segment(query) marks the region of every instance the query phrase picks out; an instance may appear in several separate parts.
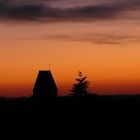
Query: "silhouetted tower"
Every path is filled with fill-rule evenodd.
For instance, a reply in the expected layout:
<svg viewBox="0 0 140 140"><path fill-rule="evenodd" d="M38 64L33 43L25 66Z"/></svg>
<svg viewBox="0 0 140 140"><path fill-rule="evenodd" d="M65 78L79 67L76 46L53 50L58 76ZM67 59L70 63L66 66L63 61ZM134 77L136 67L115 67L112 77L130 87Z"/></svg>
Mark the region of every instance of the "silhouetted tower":
<svg viewBox="0 0 140 140"><path fill-rule="evenodd" d="M58 89L56 85L52 75L51 72L52 71L39 71L39 73L36 80L35 85L33 89L33 96L37 98L41 98L52 97L57 97L58 95Z"/></svg>

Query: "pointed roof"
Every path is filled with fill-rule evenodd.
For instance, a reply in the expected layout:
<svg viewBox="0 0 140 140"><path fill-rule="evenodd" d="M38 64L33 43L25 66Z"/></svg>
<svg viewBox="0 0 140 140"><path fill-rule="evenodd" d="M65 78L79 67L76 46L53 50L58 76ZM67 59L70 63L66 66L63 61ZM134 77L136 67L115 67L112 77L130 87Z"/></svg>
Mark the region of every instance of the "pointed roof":
<svg viewBox="0 0 140 140"><path fill-rule="evenodd" d="M50 96L54 96L54 94L58 94L56 92L58 91L57 87L51 72L50 70L46 71L42 70L40 70L36 80L35 85L33 91L34 95L37 94L39 95L37 96L41 96L43 95L48 96L46 95Z"/></svg>

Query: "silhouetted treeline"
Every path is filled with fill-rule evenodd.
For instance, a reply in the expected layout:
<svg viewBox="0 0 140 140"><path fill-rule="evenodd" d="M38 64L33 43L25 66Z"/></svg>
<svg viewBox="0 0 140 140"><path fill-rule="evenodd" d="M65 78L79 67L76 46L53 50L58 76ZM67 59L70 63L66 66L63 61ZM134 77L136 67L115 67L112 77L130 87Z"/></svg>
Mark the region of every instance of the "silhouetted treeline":
<svg viewBox="0 0 140 140"><path fill-rule="evenodd" d="M71 105L82 104L86 106L91 105L125 105L133 104L140 105L140 95L121 95L103 96L97 96L95 93L94 95L86 96L77 96L79 97L71 96L63 96L55 98L49 98L43 99L39 98L37 99L33 97L15 98L3 98L5 97L0 98L0 107L5 106L14 107L27 106L28 108L28 105L31 106L47 105L43 107L46 107L51 104L55 106L56 105L62 105L60 104Z"/></svg>

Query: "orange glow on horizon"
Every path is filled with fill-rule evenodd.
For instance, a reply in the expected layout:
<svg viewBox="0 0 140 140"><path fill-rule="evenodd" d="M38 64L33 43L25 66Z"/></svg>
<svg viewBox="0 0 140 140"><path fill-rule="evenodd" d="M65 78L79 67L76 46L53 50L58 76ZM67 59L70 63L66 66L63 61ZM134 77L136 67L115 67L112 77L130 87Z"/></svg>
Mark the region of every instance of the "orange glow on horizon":
<svg viewBox="0 0 140 140"><path fill-rule="evenodd" d="M136 94L140 93L140 54L139 56L140 48L140 43L137 39L132 42L126 39L124 43L112 44L102 43L101 40L106 41L104 37L104 32L110 35L113 35L114 31L117 35L124 34L128 36L130 33L134 34L138 36L139 29L138 26L119 24L119 22L114 23L99 23L99 28L97 23L93 24L89 23L70 25L65 23L56 25L44 25L30 28L22 27L23 29L17 26L17 30L11 35L7 30L8 27L5 27L6 33L0 36L3 40L0 41L0 62L1 66L0 71L0 95L11 96L24 96L31 95L34 84L39 70L46 70L49 68L49 64L51 64L51 70L59 89L59 95L69 94L70 89L75 80L76 75L79 70L83 72L83 74L87 76L87 78L90 82L90 90L95 91L99 94L129 94L131 93ZM64 32L68 32L69 36L65 36ZM95 31L95 35L90 33ZM95 36L101 34L99 38ZM28 35L29 39L26 39L26 35ZM22 39L18 38L21 34ZM44 36L47 31L47 34L44 38ZM58 37L60 33L61 37ZM8 32L10 34L5 34ZM86 34L88 36L83 36ZM93 37L93 42L91 37ZM35 31L39 31L36 33ZM75 35L74 37L71 35Z"/></svg>

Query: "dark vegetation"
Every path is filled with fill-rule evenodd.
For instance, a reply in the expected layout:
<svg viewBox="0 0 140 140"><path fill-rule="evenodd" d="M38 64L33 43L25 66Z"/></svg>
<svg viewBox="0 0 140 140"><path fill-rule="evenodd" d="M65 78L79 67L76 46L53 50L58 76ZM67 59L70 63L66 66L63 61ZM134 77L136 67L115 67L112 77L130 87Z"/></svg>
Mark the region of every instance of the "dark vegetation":
<svg viewBox="0 0 140 140"><path fill-rule="evenodd" d="M77 78L75 79L76 81L75 85L74 83L73 85L71 90L70 90L72 94L70 95L73 96L78 96L76 97L81 96L85 96L90 95L90 92L88 90L89 85L89 81L86 80L87 77L85 75L83 78L82 72L80 72L77 74Z"/></svg>
<svg viewBox="0 0 140 140"><path fill-rule="evenodd" d="M80 96L76 97L70 96L54 98L42 99L37 99L33 97L21 98L0 98L0 111L4 109L13 109L17 110L28 109L50 109L62 109L69 108L74 109L78 108L82 110L87 109L85 110L91 109L92 111L96 111L94 110L95 108L106 109L116 108L121 109L124 107L140 107L140 95L121 95L105 96L89 95L91 96L79 97Z"/></svg>

